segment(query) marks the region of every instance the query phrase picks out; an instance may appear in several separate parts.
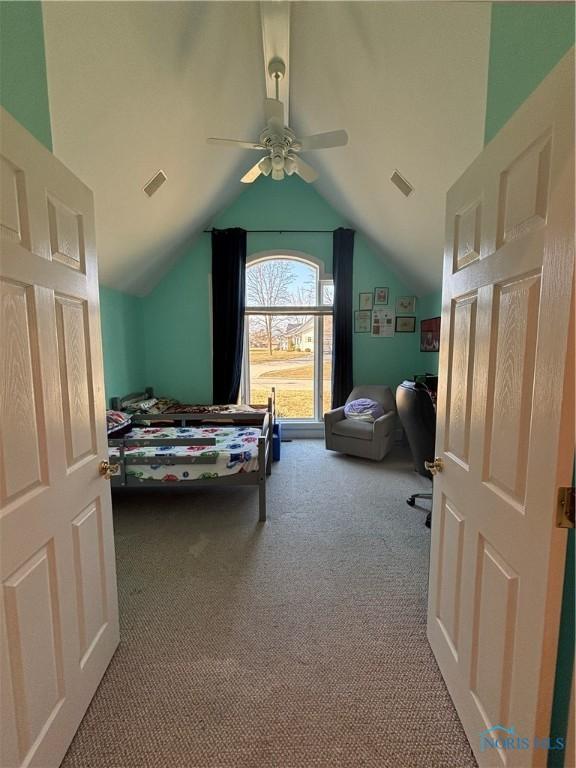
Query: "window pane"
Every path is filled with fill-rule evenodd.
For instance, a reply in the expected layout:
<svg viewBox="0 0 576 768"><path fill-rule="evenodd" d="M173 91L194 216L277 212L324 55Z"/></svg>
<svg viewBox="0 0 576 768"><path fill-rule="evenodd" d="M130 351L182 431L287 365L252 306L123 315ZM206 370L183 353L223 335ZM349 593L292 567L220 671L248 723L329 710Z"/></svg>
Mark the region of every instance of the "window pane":
<svg viewBox="0 0 576 768"><path fill-rule="evenodd" d="M334 286L332 281L322 281L322 288L321 301L322 305L333 306L334 296Z"/></svg>
<svg viewBox="0 0 576 768"><path fill-rule="evenodd" d="M261 306L309 306L317 304L318 269L314 266L292 259L273 258L264 260L248 266L246 270L246 305L250 307Z"/></svg>
<svg viewBox="0 0 576 768"><path fill-rule="evenodd" d="M331 400L332 378L332 347L333 339L332 334L333 324L333 320L332 316L324 316L323 321L323 397L322 408L324 413L332 408Z"/></svg>
<svg viewBox="0 0 576 768"><path fill-rule="evenodd" d="M314 318L294 315L254 315L248 317L250 374L249 391L249 401L255 403L265 402L273 386L276 388L276 410L279 418L292 419L314 418Z"/></svg>

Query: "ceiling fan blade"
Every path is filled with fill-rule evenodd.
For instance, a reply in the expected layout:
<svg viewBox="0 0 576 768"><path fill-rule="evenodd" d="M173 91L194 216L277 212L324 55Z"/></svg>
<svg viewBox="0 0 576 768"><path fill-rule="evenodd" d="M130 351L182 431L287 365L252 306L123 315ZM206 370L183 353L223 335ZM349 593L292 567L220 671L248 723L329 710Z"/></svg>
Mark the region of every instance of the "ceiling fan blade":
<svg viewBox="0 0 576 768"><path fill-rule="evenodd" d="M264 106L265 118L267 123L279 128L284 129L284 107L283 103L275 99L266 98L264 102Z"/></svg>
<svg viewBox="0 0 576 768"><path fill-rule="evenodd" d="M261 160L253 166L253 167L249 169L241 179L241 182L247 184L252 183L260 176L262 172L260 166Z"/></svg>
<svg viewBox="0 0 576 768"><path fill-rule="evenodd" d="M344 130L333 131L317 134L298 139L297 144L300 145L300 149L305 151L310 150L329 148L344 146L348 143L348 133Z"/></svg>
<svg viewBox="0 0 576 768"><path fill-rule="evenodd" d="M208 138L207 143L214 145L234 147L237 148L242 148L260 150L265 149L265 147L259 143L228 139L220 138Z"/></svg>
<svg viewBox="0 0 576 768"><path fill-rule="evenodd" d="M318 172L301 158L297 156L293 156L292 159L294 163L294 172L298 174L302 179L308 183L314 182L319 176Z"/></svg>

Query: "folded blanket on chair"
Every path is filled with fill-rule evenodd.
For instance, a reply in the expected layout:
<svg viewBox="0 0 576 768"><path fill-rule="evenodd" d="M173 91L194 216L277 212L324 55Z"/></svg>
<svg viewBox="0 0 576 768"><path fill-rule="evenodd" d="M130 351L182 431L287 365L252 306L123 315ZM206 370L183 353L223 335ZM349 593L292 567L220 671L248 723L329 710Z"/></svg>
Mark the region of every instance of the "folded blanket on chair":
<svg viewBox="0 0 576 768"><path fill-rule="evenodd" d="M384 411L381 404L373 400L366 398L360 398L345 405L344 411L346 418L373 422L380 417L384 415Z"/></svg>

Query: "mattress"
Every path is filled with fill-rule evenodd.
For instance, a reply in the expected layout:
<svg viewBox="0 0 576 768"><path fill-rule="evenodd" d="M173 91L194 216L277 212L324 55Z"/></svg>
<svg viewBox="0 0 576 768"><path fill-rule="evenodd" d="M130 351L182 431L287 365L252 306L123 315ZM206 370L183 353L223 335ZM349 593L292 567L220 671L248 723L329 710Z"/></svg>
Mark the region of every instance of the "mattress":
<svg viewBox="0 0 576 768"><path fill-rule="evenodd" d="M142 440L157 439L215 438L215 445L206 446L180 445L133 446L125 448L125 456L133 459L141 456L151 458L163 456L163 464L148 464L126 463L126 476L133 480L152 480L168 482L188 481L196 479L208 479L245 472L252 472L258 470L258 439L261 434L261 429L253 426L245 427L189 427L135 428L125 435L123 439L138 439ZM178 464L178 457L195 457L199 463ZM109 447L109 455L113 461L119 456L120 450L116 447ZM167 457L174 460L168 463L164 462ZM120 474L119 468L114 474Z"/></svg>

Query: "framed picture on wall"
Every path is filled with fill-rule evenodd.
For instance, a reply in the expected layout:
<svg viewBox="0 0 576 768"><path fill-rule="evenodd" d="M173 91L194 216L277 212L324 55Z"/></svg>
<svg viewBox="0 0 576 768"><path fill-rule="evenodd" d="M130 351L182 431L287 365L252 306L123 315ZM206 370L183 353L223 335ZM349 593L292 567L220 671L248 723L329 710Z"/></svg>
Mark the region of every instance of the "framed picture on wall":
<svg viewBox="0 0 576 768"><path fill-rule="evenodd" d="M369 333L371 325L371 311L362 310L360 311L354 311L354 333Z"/></svg>
<svg viewBox="0 0 576 768"><path fill-rule="evenodd" d="M440 317L421 320L421 334L420 351L425 352L439 352L440 334Z"/></svg>
<svg viewBox="0 0 576 768"><path fill-rule="evenodd" d="M389 287L376 287L374 290L374 306L383 305L387 305L389 300Z"/></svg>
<svg viewBox="0 0 576 768"><path fill-rule="evenodd" d="M410 314L415 312L416 300L416 296L399 296L396 301L396 314Z"/></svg>
<svg viewBox="0 0 576 768"><path fill-rule="evenodd" d="M416 326L416 317L396 316L395 324L395 328L396 332L401 333L414 333Z"/></svg>
<svg viewBox="0 0 576 768"><path fill-rule="evenodd" d="M390 310L384 309L374 309L372 313L371 324L371 335L374 337L390 337L394 336L394 315Z"/></svg>
<svg viewBox="0 0 576 768"><path fill-rule="evenodd" d="M363 311L367 310L371 310L373 306L373 292L361 292L359 295L359 310Z"/></svg>

